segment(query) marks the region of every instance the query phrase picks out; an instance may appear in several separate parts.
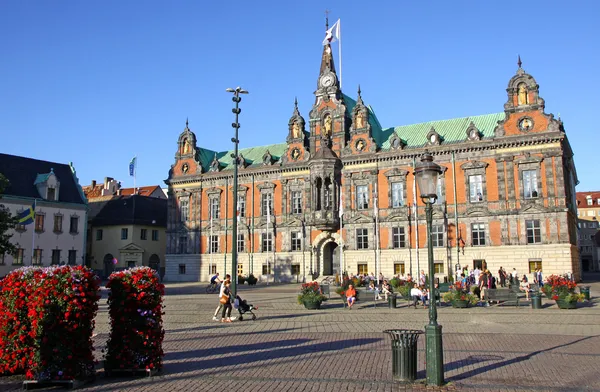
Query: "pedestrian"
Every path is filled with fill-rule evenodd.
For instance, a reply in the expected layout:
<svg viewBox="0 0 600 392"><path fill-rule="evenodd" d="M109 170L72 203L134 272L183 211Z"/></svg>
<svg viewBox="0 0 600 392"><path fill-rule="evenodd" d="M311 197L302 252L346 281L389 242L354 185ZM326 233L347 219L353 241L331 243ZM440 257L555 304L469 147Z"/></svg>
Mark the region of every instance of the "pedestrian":
<svg viewBox="0 0 600 392"><path fill-rule="evenodd" d="M421 269L421 273L419 277L420 286L426 286L426 276L423 269L422 271Z"/></svg>
<svg viewBox="0 0 600 392"><path fill-rule="evenodd" d="M536 277L540 290L543 286L543 277L541 268L538 268L537 273L537 277Z"/></svg>
<svg viewBox="0 0 600 392"><path fill-rule="evenodd" d="M506 275L504 269L503 271L503 267L500 267L499 271L498 271L500 282L501 287L505 287L506 281Z"/></svg>
<svg viewBox="0 0 600 392"><path fill-rule="evenodd" d="M348 287L348 288L345 293L345 294L347 301L348 309L351 309L356 299L356 292L353 285L351 283Z"/></svg>
<svg viewBox="0 0 600 392"><path fill-rule="evenodd" d="M220 302L223 306L221 322L226 322L230 323L233 321L231 317L231 313L232 309L231 301L230 280L226 280L223 285L224 287L222 296L220 298Z"/></svg>
<svg viewBox="0 0 600 392"><path fill-rule="evenodd" d="M219 321L218 314L222 311L223 307L223 304L219 303L219 304L216 309L213 316L213 321ZM219 293L219 300L223 295L223 293L225 286L226 285L222 284ZM231 277L228 273L225 278L225 281L231 281Z"/></svg>

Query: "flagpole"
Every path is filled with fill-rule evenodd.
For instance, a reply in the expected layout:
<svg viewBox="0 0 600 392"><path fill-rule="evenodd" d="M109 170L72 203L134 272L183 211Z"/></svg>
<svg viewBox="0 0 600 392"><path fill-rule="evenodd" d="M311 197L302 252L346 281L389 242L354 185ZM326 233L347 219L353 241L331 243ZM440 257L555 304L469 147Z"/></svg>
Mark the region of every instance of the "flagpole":
<svg viewBox="0 0 600 392"><path fill-rule="evenodd" d="M213 255L212 246L213 226L213 219L212 208L210 208L210 215L211 213L210 220L210 227L209 246L210 257L209 260L209 280L212 274Z"/></svg>
<svg viewBox="0 0 600 392"><path fill-rule="evenodd" d="M340 67L340 90L342 87L342 48L341 29L341 19L338 19L338 32L339 48L338 52Z"/></svg>
<svg viewBox="0 0 600 392"><path fill-rule="evenodd" d="M37 199L35 197L33 207L33 218L34 222L33 223L34 225L32 231L32 254L31 265L33 265L34 257L35 237L35 232L36 226L35 228L36 222L36 217L35 213L36 207L36 203Z"/></svg>
<svg viewBox="0 0 600 392"><path fill-rule="evenodd" d="M344 263L344 248L343 225L343 188L340 188L340 198L338 210L339 210L340 226L340 243L341 247L340 260L340 266L342 270L342 274L341 275L343 276L345 271L346 271Z"/></svg>
<svg viewBox="0 0 600 392"><path fill-rule="evenodd" d="M378 212L377 181L375 183L374 213L375 217L375 238L376 242L375 265L375 271L377 278L377 283L379 286L380 282L379 276L380 270L379 243L379 227Z"/></svg>
<svg viewBox="0 0 600 392"><path fill-rule="evenodd" d="M414 215L416 243L416 254L417 270L418 274L420 269L419 260L419 242L418 219L418 210L417 199L416 192L417 194L416 185L416 176L413 181L413 197ZM415 158L413 158L413 171L416 164ZM411 276L413 275L412 266L411 264Z"/></svg>
<svg viewBox="0 0 600 392"><path fill-rule="evenodd" d="M271 238L272 239L271 233L269 228L270 222L270 213L271 215L270 208L270 200L268 200L267 207L267 238ZM266 282L267 287L269 283L270 262L270 260L268 256L267 255L267 267ZM273 247L273 242L272 240L271 243L271 247Z"/></svg>

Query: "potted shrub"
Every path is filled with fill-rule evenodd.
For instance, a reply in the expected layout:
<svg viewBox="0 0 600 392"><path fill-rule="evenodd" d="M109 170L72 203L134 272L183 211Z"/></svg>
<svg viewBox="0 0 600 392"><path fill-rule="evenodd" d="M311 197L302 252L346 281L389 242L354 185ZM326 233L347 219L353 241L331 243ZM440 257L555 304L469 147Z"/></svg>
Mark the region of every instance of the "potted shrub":
<svg viewBox="0 0 600 392"><path fill-rule="evenodd" d="M246 278L244 276L240 275L238 275L237 280L237 281L239 285L243 285L246 281Z"/></svg>
<svg viewBox="0 0 600 392"><path fill-rule="evenodd" d="M548 297L556 301L557 305L560 309L575 309L577 302L583 301L584 295L575 293L576 283L564 277L556 275L552 275L547 278L542 290L546 295Z"/></svg>
<svg viewBox="0 0 600 392"><path fill-rule="evenodd" d="M298 296L298 303L304 305L306 309L320 309L321 303L327 300L327 297L323 295L319 285L317 282L312 282L308 283L302 284L300 293Z"/></svg>
<svg viewBox="0 0 600 392"><path fill-rule="evenodd" d="M444 301L451 303L454 308L465 308L476 305L479 301L478 297L472 294L459 282L457 282L454 286L450 286L450 290L443 295Z"/></svg>
<svg viewBox="0 0 600 392"><path fill-rule="evenodd" d="M256 285L258 279L257 279L252 273L248 275L248 276L245 280L248 284L249 285Z"/></svg>

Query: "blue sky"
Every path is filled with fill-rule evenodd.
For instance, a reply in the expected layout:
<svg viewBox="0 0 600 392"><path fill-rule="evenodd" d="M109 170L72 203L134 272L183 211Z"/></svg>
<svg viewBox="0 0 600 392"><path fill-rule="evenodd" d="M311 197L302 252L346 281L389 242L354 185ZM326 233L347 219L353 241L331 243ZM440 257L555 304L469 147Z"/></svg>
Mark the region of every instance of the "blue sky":
<svg viewBox="0 0 600 392"><path fill-rule="evenodd" d="M204 2L196 1L38 1L4 0L0 4L0 118L1 152L75 164L82 186L110 175L131 187L134 181L128 175L128 161L138 155L137 185L163 184L174 161L177 139L188 118L200 146L216 150L231 149L232 99L224 88L241 86L251 92L241 103L240 148L284 142L295 96L306 119L313 104L324 34L324 9L331 9L330 22L342 19L343 92L354 97L359 83L365 103L372 105L383 127L503 111L508 80L515 74L518 53L523 59L523 68L537 80L548 113L561 114L574 152L580 183L578 190L600 190L596 167L587 157L595 156L600 82L599 25L600 1L384 1L375 2L343 1Z"/></svg>

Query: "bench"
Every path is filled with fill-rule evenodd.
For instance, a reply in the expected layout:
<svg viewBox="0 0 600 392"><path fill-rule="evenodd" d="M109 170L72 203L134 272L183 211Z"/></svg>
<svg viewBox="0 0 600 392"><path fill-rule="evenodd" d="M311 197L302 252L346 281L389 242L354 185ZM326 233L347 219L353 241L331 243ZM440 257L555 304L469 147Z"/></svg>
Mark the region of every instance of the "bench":
<svg viewBox="0 0 600 392"><path fill-rule="evenodd" d="M486 292L486 301L497 301L499 305L501 300L503 303L510 302L514 302L517 307L519 306L519 302L520 296L518 292L508 289L487 289Z"/></svg>
<svg viewBox="0 0 600 392"><path fill-rule="evenodd" d="M373 302L373 306L376 307L378 302L385 302L382 295L382 300L376 300L377 296L375 291L370 291L363 289L355 289L357 295L357 299L355 303L360 303ZM343 303L344 308L347 307L347 299L344 293L341 296Z"/></svg>

